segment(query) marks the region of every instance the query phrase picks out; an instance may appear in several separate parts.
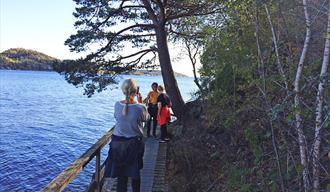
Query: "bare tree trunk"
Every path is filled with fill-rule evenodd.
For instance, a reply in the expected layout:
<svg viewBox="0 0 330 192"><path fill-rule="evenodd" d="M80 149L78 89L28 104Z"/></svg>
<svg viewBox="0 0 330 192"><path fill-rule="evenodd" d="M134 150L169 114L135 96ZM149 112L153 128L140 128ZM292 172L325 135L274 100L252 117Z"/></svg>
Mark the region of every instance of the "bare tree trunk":
<svg viewBox="0 0 330 192"><path fill-rule="evenodd" d="M160 66L161 66L161 71L166 91L170 97L173 104L172 107L174 113L179 119L184 114L185 108L185 104L183 100L179 89L177 83L172 67L168 48L166 31L164 26L159 25L156 30L156 36Z"/></svg>
<svg viewBox="0 0 330 192"><path fill-rule="evenodd" d="M320 75L320 81L318 86L317 101L315 127L315 135L313 147L313 155L312 159L313 163L313 191L316 192L320 191L320 180L319 182L320 170L319 162L320 154L320 146L321 142L320 133L322 126L322 112L324 100L324 89L327 79L327 71L329 63L330 41L330 3L329 1L328 10L328 15L327 34L324 51L323 61L321 70Z"/></svg>
<svg viewBox="0 0 330 192"><path fill-rule="evenodd" d="M295 79L294 84L294 90L295 94L294 101L294 105L295 111L294 109L296 125L295 126L298 134L298 138L300 154L300 161L303 168L303 175L304 191L307 192L309 188L308 170L307 151L306 139L303 131L302 124L302 119L300 105L300 86L299 82L301 78L302 74L303 66L305 59L310 40L311 34L311 28L310 30L311 23L307 8L307 0L303 0L303 5L306 23L306 34L303 48L298 65Z"/></svg>
<svg viewBox="0 0 330 192"><path fill-rule="evenodd" d="M147 11L149 16L153 23L156 27L155 29L157 46L158 50L159 62L160 63L162 76L166 91L170 97L173 105L172 106L173 111L177 118L181 118L183 116L185 109L185 103L183 100L179 89L177 83L172 66L168 48L167 33L165 27L165 22L166 24L164 12L165 11L162 3L158 2L161 14L158 17L151 5L149 0L142 0L143 3Z"/></svg>
<svg viewBox="0 0 330 192"><path fill-rule="evenodd" d="M189 41L189 39L184 39L184 41L186 48L188 52L188 55L192 65L193 69L194 81L197 86L202 93L203 93L203 91L202 86L201 86L197 77L196 64L197 60L196 58L198 54L198 50L199 51L197 46L195 45L193 45L193 48L191 48L191 44L187 41ZM192 49L196 50L195 51L193 54L192 50L193 51Z"/></svg>
<svg viewBox="0 0 330 192"><path fill-rule="evenodd" d="M285 84L286 91L288 91L288 84L286 76L284 72L283 67L281 63L279 54L277 40L275 31L271 17L270 13L269 12L267 4L264 4L265 9L272 33L272 38L274 45L275 50L276 58L278 69L279 72L282 77Z"/></svg>
<svg viewBox="0 0 330 192"><path fill-rule="evenodd" d="M256 29L256 42L258 54L258 61L261 68L260 74L263 84L261 92L264 98L265 103L267 112L272 110L271 104L269 102L269 101L266 89L265 80L264 64L263 55L261 50L259 32L260 32L259 15L259 7L257 2L256 9L255 27ZM276 158L278 173L280 178L280 182L281 190L282 191L284 192L285 190L282 173L280 162L280 160L277 148L275 134L274 132L273 123L271 119L268 114L269 123L271 131L272 139L272 144L273 148Z"/></svg>
<svg viewBox="0 0 330 192"><path fill-rule="evenodd" d="M266 90L265 85L265 77L264 60L263 55L260 44L260 36L259 38L260 30L259 15L258 0L256 0L256 16L255 20L256 36L256 42L258 54L258 70L262 80L262 89L265 93Z"/></svg>

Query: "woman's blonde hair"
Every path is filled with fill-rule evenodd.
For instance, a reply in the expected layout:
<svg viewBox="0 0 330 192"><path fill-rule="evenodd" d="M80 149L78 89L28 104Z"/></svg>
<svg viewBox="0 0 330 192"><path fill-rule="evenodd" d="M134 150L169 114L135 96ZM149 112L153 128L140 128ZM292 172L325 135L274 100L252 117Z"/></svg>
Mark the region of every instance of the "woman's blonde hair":
<svg viewBox="0 0 330 192"><path fill-rule="evenodd" d="M158 85L158 89L157 87L158 91L163 92L165 90L163 85Z"/></svg>
<svg viewBox="0 0 330 192"><path fill-rule="evenodd" d="M135 80L134 80L130 78L131 79L128 79L124 80L121 87L122 91L125 96L126 103L123 109L122 114L125 115L127 114L128 110L128 106L129 100L131 96L136 94L137 90L137 86Z"/></svg>

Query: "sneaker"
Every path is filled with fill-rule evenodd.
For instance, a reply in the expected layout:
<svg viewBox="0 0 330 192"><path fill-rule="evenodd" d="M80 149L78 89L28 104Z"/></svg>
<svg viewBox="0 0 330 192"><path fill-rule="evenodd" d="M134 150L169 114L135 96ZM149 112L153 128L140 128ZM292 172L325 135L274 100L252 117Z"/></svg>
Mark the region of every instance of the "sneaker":
<svg viewBox="0 0 330 192"><path fill-rule="evenodd" d="M165 141L170 141L170 138L165 138Z"/></svg>
<svg viewBox="0 0 330 192"><path fill-rule="evenodd" d="M161 139L159 142L160 143L165 143L166 141Z"/></svg>

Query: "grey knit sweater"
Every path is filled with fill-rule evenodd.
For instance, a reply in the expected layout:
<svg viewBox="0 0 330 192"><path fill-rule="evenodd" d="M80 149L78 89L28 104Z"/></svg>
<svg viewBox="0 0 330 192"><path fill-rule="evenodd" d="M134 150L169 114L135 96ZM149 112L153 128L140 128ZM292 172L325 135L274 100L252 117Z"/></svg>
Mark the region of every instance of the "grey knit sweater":
<svg viewBox="0 0 330 192"><path fill-rule="evenodd" d="M130 137L143 136L143 122L147 121L149 119L149 115L147 110L145 106L141 104L128 104L128 110L126 115L125 116L122 114L123 108L126 105L122 103L118 101L118 102L115 103L114 112L114 116L116 120L116 123L113 134L117 136L127 137L129 138Z"/></svg>

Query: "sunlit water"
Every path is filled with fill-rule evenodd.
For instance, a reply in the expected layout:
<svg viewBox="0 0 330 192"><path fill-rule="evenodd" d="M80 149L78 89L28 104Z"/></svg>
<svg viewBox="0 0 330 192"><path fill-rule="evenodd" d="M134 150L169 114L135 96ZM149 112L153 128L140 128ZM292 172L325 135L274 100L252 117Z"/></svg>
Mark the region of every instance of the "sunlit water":
<svg viewBox="0 0 330 192"><path fill-rule="evenodd" d="M65 168L101 137L108 129L114 125L113 108L115 101L122 99L122 95L121 90L117 89L109 90L96 94L91 98L84 97L82 88L76 88L65 81L63 77L56 73L52 72L12 71L0 70L0 191L39 191ZM86 188L90 181L91 175L94 168L93 164L88 166L65 191L82 191ZM197 89L191 78L182 77L177 79L183 97L186 101L191 99L191 94ZM130 76L135 79L140 87L140 91L144 97L150 90L150 86L153 81L162 82L161 77ZM107 150L107 146L102 152L102 159L106 158ZM123 76L124 79L129 76Z"/></svg>

